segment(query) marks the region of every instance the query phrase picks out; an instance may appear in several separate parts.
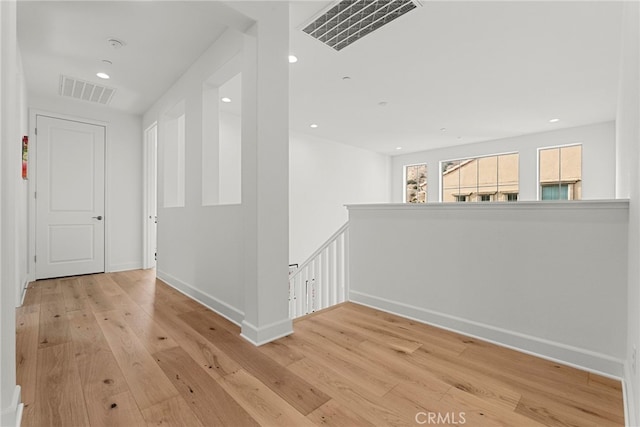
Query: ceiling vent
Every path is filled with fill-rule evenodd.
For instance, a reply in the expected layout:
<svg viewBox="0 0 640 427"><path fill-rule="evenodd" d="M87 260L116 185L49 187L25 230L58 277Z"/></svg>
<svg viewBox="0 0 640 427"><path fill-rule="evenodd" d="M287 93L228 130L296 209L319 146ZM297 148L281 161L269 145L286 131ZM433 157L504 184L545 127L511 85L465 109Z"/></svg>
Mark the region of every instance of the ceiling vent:
<svg viewBox="0 0 640 427"><path fill-rule="evenodd" d="M332 48L338 51L348 46L357 40L410 11L416 8L419 4L417 0L343 0L331 7L312 22L301 30Z"/></svg>
<svg viewBox="0 0 640 427"><path fill-rule="evenodd" d="M116 90L112 88L89 82L63 75L60 78L59 95L101 104L105 105L109 104Z"/></svg>

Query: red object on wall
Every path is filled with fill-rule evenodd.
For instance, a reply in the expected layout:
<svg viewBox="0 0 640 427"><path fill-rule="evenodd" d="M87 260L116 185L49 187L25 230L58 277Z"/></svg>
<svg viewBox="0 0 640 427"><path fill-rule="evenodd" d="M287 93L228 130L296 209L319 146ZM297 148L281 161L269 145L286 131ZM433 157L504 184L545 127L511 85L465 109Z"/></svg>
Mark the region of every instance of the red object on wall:
<svg viewBox="0 0 640 427"><path fill-rule="evenodd" d="M27 180L28 176L28 136L23 136L22 141L22 178Z"/></svg>

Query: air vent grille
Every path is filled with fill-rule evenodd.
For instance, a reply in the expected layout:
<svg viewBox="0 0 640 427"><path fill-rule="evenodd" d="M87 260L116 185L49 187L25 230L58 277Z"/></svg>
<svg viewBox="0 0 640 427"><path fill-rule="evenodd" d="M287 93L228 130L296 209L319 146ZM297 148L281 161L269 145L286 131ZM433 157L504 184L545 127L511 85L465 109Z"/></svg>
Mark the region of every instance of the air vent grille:
<svg viewBox="0 0 640 427"><path fill-rule="evenodd" d="M116 89L85 81L75 78L63 75L61 75L60 80L59 95L101 104L108 105L112 99Z"/></svg>
<svg viewBox="0 0 640 427"><path fill-rule="evenodd" d="M418 3L414 0L342 0L301 30L306 33L338 51L348 46L359 39L417 7Z"/></svg>

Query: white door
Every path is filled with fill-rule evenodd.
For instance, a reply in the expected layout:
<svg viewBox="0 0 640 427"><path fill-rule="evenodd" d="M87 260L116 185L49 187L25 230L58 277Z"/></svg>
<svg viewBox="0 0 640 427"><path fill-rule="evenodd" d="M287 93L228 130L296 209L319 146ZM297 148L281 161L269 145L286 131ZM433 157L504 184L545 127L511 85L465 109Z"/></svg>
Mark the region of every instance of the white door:
<svg viewBox="0 0 640 427"><path fill-rule="evenodd" d="M37 279L104 272L105 236L104 198L105 170L105 127L96 125L38 115L36 119L36 274Z"/></svg>

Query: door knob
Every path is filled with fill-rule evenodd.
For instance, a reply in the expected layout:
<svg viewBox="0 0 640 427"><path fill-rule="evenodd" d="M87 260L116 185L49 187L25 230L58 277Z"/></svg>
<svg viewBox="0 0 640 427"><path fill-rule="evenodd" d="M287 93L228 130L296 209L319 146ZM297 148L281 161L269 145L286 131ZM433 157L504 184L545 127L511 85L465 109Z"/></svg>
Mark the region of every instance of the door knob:
<svg viewBox="0 0 640 427"><path fill-rule="evenodd" d="M91 217L94 219L101 220L104 218L100 215L99 216Z"/></svg>

